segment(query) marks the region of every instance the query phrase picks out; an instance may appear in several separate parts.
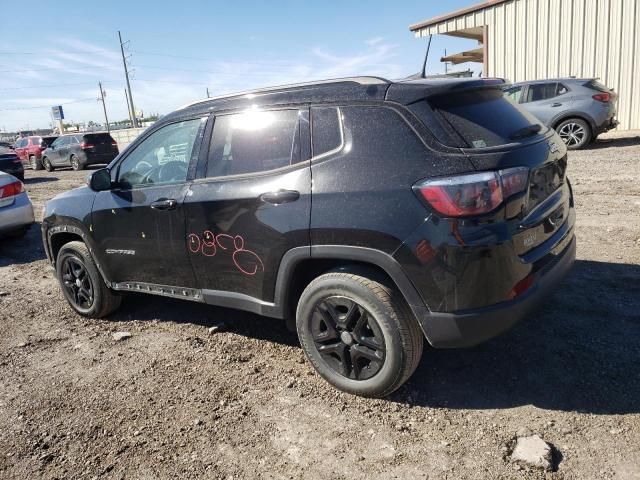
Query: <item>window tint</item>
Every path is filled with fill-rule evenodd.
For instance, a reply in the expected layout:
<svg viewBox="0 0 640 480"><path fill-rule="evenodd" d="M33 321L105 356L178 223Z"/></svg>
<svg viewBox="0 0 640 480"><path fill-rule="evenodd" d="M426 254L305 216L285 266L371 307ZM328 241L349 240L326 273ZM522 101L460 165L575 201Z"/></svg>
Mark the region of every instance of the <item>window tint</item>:
<svg viewBox="0 0 640 480"><path fill-rule="evenodd" d="M153 133L139 144L124 160L118 168L118 184L125 187L181 182L186 180L189 164L198 132L205 119L195 119L164 126Z"/></svg>
<svg viewBox="0 0 640 480"><path fill-rule="evenodd" d="M557 95L561 95L566 93L568 92L568 88L564 85L560 83L558 83L557 86Z"/></svg>
<svg viewBox="0 0 640 480"><path fill-rule="evenodd" d="M83 135L85 136L79 140L82 141L86 141L87 143L98 144L111 144L114 140L109 134L105 133L103 134L97 134Z"/></svg>
<svg viewBox="0 0 640 480"><path fill-rule="evenodd" d="M463 91L452 94L445 94L432 97L428 99L429 104L436 113L444 130L452 132L460 137L468 147L479 148L501 145L509 143L527 136L536 134L542 127L539 121L533 116L506 98L500 89L493 88L480 90ZM439 138L441 142L451 146L460 146L456 143L450 143L450 136L440 135L438 129L432 129L433 133Z"/></svg>
<svg viewBox="0 0 640 480"><path fill-rule="evenodd" d="M71 145L78 144L79 142L79 138L75 136L69 138L69 144Z"/></svg>
<svg viewBox="0 0 640 480"><path fill-rule="evenodd" d="M531 102L545 100L556 96L556 88L557 84L555 83L533 84L529 85L528 89L527 94L526 102Z"/></svg>
<svg viewBox="0 0 640 480"><path fill-rule="evenodd" d="M258 110L216 117L214 125L208 161L207 176L214 177L252 173L266 171L284 167L297 162L300 156L300 148L298 122L298 110L264 111Z"/></svg>
<svg viewBox="0 0 640 480"><path fill-rule="evenodd" d="M343 141L341 118L340 110L335 107L322 108L318 107L311 110L312 128L312 153L314 157L324 154L333 150L339 149L342 145Z"/></svg>
<svg viewBox="0 0 640 480"><path fill-rule="evenodd" d="M508 88L504 91L506 96L511 99L514 103L519 103L522 95L523 86L515 86L513 87Z"/></svg>
<svg viewBox="0 0 640 480"><path fill-rule="evenodd" d="M69 137L65 137L60 137L59 138L56 142L56 147L60 147L64 146L68 144Z"/></svg>

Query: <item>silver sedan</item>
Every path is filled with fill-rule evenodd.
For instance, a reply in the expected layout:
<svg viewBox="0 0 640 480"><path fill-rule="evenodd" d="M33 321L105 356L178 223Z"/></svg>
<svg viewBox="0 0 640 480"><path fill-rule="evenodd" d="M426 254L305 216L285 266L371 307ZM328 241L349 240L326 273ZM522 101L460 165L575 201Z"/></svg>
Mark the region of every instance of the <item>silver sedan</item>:
<svg viewBox="0 0 640 480"><path fill-rule="evenodd" d="M8 234L13 235L24 233L35 221L33 207L22 182L13 176L0 171L0 235Z"/></svg>

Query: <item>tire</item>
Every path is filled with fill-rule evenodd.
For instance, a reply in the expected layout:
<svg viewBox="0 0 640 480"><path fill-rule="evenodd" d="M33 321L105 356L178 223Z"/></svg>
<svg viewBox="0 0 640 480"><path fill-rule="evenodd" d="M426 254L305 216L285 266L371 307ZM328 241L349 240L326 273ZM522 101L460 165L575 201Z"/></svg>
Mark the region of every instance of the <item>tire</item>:
<svg viewBox="0 0 640 480"><path fill-rule="evenodd" d="M51 172L55 169L48 158L46 157L45 156L42 160L42 163L44 168L47 172Z"/></svg>
<svg viewBox="0 0 640 480"><path fill-rule="evenodd" d="M578 118L570 118L564 120L557 125L555 129L558 134L565 144L568 150L575 150L583 148L591 142L592 134L591 128L585 120Z"/></svg>
<svg viewBox="0 0 640 480"><path fill-rule="evenodd" d="M77 171L82 170L84 169L84 165L81 164L78 158L74 155L73 154L70 158L70 164L73 170Z"/></svg>
<svg viewBox="0 0 640 480"><path fill-rule="evenodd" d="M344 392L365 397L382 397L387 396L404 384L417 368L422 354L423 344L423 334L400 293L396 290L367 277L350 273L332 272L318 277L309 284L302 293L297 307L296 320L297 333L304 352L318 373L328 382Z"/></svg>
<svg viewBox="0 0 640 480"><path fill-rule="evenodd" d="M122 297L114 293L104 282L88 249L85 244L79 241L73 241L63 245L58 254L56 264L56 273L63 293L70 306L81 315L92 318L101 318L118 309L122 301Z"/></svg>
<svg viewBox="0 0 640 480"><path fill-rule="evenodd" d="M37 157L33 155L32 154L29 158L29 162L32 169L32 170L37 171L42 170L43 167L41 161L37 159Z"/></svg>

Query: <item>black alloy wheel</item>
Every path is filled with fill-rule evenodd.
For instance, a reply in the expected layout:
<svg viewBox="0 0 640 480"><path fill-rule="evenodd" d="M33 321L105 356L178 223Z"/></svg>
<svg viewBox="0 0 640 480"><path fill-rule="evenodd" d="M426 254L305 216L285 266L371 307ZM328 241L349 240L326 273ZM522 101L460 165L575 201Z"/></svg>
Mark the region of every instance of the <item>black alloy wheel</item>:
<svg viewBox="0 0 640 480"><path fill-rule="evenodd" d="M355 380L366 380L377 374L385 363L385 341L380 327L373 316L365 308L349 298L340 296L330 296L318 302L313 311L311 326L315 346L325 363L333 370L343 376Z"/></svg>
<svg viewBox="0 0 640 480"><path fill-rule="evenodd" d="M92 307L94 300L94 288L90 277L85 266L80 259L74 256L68 256L64 258L61 268L62 274L62 284L68 299L80 310L88 310Z"/></svg>

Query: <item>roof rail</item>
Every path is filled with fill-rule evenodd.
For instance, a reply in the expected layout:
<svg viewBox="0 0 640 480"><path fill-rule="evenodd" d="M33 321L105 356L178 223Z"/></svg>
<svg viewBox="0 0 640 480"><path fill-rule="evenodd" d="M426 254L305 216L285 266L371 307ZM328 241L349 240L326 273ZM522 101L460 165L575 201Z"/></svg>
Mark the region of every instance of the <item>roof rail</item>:
<svg viewBox="0 0 640 480"><path fill-rule="evenodd" d="M289 89L299 87L311 86L335 83L356 83L362 85L366 85L387 84L392 82L382 77L372 76L359 76L357 77L348 77L331 79L305 82L267 87L232 93L201 99L182 106L176 110L180 110L202 103L213 100L266 93Z"/></svg>

